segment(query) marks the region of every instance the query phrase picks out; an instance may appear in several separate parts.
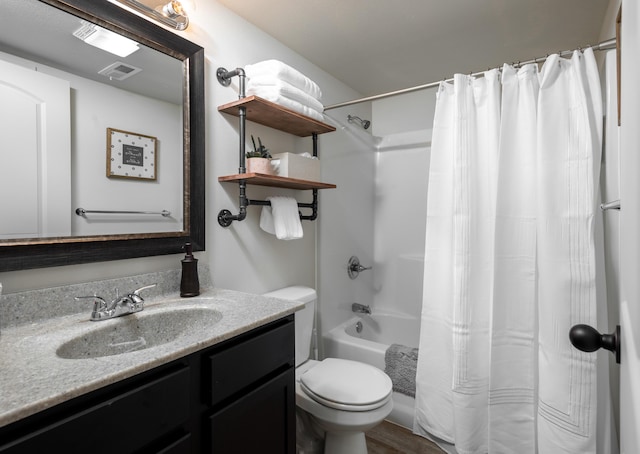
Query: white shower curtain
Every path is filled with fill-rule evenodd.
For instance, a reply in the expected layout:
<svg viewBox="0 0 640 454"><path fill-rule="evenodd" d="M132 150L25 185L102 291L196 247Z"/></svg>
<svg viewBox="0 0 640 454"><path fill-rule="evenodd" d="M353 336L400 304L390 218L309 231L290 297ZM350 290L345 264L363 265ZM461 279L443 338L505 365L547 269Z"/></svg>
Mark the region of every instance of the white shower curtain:
<svg viewBox="0 0 640 454"><path fill-rule="evenodd" d="M486 72L483 78L455 75L453 83L440 84L433 129L428 195L423 307L417 378L415 432L453 443L458 453L603 453L597 450L596 355L581 352L572 347L567 336L571 326L582 322L597 327L594 230L602 136L602 110L599 78L592 50L576 52L570 60L552 54L539 72L535 64L516 69L509 66Z"/></svg>

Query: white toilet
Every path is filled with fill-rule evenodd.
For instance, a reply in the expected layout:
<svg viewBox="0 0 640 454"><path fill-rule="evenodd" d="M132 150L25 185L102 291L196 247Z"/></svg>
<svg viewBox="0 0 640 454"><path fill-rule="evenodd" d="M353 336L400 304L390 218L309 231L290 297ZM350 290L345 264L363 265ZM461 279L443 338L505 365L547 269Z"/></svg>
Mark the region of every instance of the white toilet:
<svg viewBox="0 0 640 454"><path fill-rule="evenodd" d="M324 453L329 454L367 454L364 432L380 423L392 410L392 383L390 378L378 368L361 362L332 358L317 361L310 359L311 342L314 329L314 318L317 295L314 289L301 286L293 286L267 293L265 296L273 297L305 303L305 308L295 313L296 401L298 409L307 412L311 418L325 433L325 444Z"/></svg>

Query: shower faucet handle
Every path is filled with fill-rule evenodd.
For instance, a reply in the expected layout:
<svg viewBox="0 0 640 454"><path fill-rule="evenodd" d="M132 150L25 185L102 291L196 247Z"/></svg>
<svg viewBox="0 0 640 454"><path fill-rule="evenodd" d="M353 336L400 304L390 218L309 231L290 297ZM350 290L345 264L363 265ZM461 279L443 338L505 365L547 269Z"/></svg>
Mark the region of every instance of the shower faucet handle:
<svg viewBox="0 0 640 454"><path fill-rule="evenodd" d="M358 256L353 256L349 259L347 271L349 276L352 280L358 277L359 273L363 271L372 269L372 267L365 267L361 265Z"/></svg>

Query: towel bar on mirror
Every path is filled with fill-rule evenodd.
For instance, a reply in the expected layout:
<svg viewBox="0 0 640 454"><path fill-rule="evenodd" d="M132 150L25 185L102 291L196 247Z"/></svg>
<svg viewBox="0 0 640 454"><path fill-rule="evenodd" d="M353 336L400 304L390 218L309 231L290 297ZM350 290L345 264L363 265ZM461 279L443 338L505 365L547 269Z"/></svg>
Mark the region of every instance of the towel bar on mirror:
<svg viewBox="0 0 640 454"><path fill-rule="evenodd" d="M79 216L85 217L86 214L132 214L155 215L160 215L164 217L167 217L171 215L171 212L167 210L163 210L159 212L149 211L129 211L107 210L87 210L80 207L75 210L75 213Z"/></svg>

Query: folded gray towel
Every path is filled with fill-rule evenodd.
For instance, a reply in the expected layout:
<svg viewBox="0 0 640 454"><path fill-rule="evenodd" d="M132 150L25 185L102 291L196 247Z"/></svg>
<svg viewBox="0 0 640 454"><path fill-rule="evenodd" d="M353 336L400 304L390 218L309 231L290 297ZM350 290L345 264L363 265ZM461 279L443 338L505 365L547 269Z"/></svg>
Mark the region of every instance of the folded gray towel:
<svg viewBox="0 0 640 454"><path fill-rule="evenodd" d="M391 378L393 386L393 390L415 398L416 383L415 385L416 376L418 353L418 348L414 348L398 344L392 344L385 353L385 373Z"/></svg>

